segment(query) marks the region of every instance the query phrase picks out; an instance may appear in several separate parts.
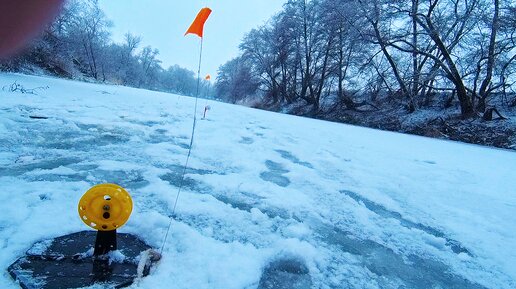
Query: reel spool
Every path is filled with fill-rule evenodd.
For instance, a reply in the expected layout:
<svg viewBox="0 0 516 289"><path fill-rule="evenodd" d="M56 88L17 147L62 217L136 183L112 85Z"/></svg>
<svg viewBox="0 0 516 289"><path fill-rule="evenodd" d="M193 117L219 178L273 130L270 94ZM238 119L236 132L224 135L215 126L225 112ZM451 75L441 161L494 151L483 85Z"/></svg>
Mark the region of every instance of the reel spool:
<svg viewBox="0 0 516 289"><path fill-rule="evenodd" d="M99 231L113 231L123 226L129 218L132 211L133 205L132 198L126 190L120 186L113 184L101 184L93 187L86 192L81 198L78 205L78 212L81 219L87 226Z"/></svg>

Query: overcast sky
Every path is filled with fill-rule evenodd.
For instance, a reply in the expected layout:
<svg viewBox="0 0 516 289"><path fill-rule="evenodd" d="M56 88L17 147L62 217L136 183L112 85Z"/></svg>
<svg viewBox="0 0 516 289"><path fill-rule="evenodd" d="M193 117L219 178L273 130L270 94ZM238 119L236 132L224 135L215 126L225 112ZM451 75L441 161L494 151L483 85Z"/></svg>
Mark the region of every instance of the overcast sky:
<svg viewBox="0 0 516 289"><path fill-rule="evenodd" d="M213 11L205 26L202 75L210 74L215 77L219 66L234 57L238 55L238 45L245 34L251 29L263 24L273 15L281 10L284 0L192 0L188 1L182 0L101 0L101 7L114 25L112 29L113 39L117 42L122 41L124 34L128 32L142 36L142 46L150 45L160 50L159 59L163 61L163 68L176 64L196 72L197 68L199 40L197 36L191 35L184 37L185 32L201 8L206 6L210 7Z"/></svg>

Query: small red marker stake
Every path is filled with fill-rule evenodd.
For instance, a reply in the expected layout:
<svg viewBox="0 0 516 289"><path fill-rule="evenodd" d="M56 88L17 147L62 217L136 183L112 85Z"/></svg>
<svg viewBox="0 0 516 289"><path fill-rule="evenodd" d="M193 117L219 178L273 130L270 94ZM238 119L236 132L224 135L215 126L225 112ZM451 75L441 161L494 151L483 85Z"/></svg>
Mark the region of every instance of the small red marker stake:
<svg viewBox="0 0 516 289"><path fill-rule="evenodd" d="M203 119L207 118L206 117L207 111L210 110L210 106L208 105L206 105L204 111L203 115Z"/></svg>

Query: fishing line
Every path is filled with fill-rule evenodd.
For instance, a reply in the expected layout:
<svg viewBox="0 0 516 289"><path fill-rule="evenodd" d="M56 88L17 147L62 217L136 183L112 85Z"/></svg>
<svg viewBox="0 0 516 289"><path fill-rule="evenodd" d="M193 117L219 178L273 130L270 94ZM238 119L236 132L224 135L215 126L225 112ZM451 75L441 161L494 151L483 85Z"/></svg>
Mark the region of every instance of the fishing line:
<svg viewBox="0 0 516 289"><path fill-rule="evenodd" d="M160 254L162 255L169 233L175 213L180 194L182 190L184 183L185 176L192 150L194 139L197 120L197 112L198 100L200 88L200 75L202 59L203 45L203 36L200 39L200 48L198 69L197 78L197 86L196 90L193 120L190 142L187 157L183 169L178 190L174 204L171 217L169 217L170 221L160 250Z"/></svg>

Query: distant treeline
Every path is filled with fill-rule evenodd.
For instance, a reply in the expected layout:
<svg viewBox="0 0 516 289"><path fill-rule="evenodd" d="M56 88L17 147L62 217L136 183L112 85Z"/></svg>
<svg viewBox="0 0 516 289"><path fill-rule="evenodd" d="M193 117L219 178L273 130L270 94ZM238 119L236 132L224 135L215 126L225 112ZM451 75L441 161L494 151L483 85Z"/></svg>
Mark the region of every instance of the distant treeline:
<svg viewBox="0 0 516 289"><path fill-rule="evenodd" d="M257 105L269 108L281 109L290 105L301 104L316 113L328 104L352 110L381 101L392 102L410 112L430 106L437 101L458 103L462 117L471 117L485 112L493 98L502 98L507 106L516 105L516 6L515 1L483 0L289 0L280 12L262 26L249 32L240 45L241 55L220 67L216 88L219 96L229 102L253 102Z"/></svg>
<svg viewBox="0 0 516 289"><path fill-rule="evenodd" d="M0 64L0 70L9 71L25 71L29 69L42 69L46 72L63 77L96 81L169 92L185 95L194 95L196 91L197 76L191 71L176 65L165 69L161 66L161 62L158 58L159 50L148 46L141 48L141 37L126 33L123 43L114 43L111 38L110 29L112 25L100 8L97 0L72 0L67 2L60 16L48 27L40 38L36 40L21 54ZM203 81L203 90L209 89L207 83ZM207 91L203 91L201 95L205 95Z"/></svg>

